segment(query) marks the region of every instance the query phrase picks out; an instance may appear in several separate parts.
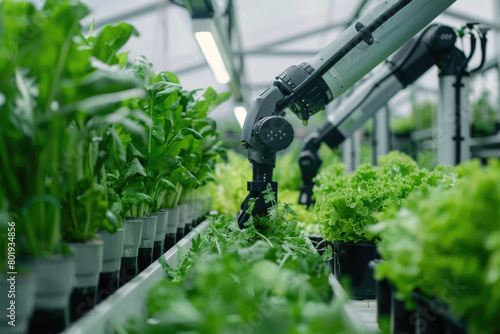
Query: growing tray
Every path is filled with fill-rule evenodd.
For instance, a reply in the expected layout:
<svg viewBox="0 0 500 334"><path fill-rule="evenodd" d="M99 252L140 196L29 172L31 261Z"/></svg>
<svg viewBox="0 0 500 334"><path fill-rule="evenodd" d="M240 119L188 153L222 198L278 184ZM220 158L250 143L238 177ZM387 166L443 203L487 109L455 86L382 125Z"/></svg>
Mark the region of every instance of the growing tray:
<svg viewBox="0 0 500 334"><path fill-rule="evenodd" d="M165 278L165 271L161 264L157 260L137 276L114 293L104 301L99 304L80 319L69 326L63 333L70 334L102 334L113 333L115 328L128 322L131 317L137 317L146 314L146 306L145 299L151 287L159 281ZM208 229L210 223L207 219L199 225L162 256L170 266L176 267L179 257L184 256L191 247L193 239Z"/></svg>

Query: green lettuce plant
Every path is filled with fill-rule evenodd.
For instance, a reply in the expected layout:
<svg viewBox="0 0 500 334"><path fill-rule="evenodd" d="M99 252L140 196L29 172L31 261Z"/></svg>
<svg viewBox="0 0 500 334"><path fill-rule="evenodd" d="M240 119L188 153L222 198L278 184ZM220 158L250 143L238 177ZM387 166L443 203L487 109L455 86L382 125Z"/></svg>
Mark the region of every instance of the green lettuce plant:
<svg viewBox="0 0 500 334"><path fill-rule="evenodd" d="M377 221L374 214L384 212L393 205L401 207L408 195L417 189L435 187L449 187L455 182L455 176L450 169L441 167L433 171L420 168L411 158L400 152L392 152L385 156L379 157L380 167L364 164L360 166L353 174L348 175L344 174L345 165L341 164L329 167L316 178L318 185L313 192L317 202L316 210L324 239L335 242L379 242L380 234L372 233L366 229Z"/></svg>
<svg viewBox="0 0 500 334"><path fill-rule="evenodd" d="M454 188L447 191L443 189L424 189L411 195L399 212L396 208L388 211L380 217L381 222L372 227L373 233L381 233L382 241L378 245L378 250L384 260L377 266L375 274L377 279L388 278L397 290L397 296L407 302L408 306L412 306L411 292L417 289L429 296L436 297L449 306L455 314L466 322L469 333L499 333L498 320L500 306L499 290L500 282L499 259L500 249L500 165L497 160L493 160L483 169L477 161L458 167L458 173L463 177Z"/></svg>

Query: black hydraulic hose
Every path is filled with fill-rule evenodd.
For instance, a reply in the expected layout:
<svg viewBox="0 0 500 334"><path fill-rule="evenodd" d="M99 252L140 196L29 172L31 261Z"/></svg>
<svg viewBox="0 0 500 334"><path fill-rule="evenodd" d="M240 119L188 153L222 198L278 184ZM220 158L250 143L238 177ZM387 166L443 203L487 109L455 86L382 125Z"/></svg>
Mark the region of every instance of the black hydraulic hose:
<svg viewBox="0 0 500 334"><path fill-rule="evenodd" d="M386 11L368 26L360 31L344 46L310 75L309 77L298 85L297 89L277 103L277 109L280 111L285 109L294 101L296 97L307 91L316 84L316 80L323 76L333 66L363 41L366 41L367 35L372 33L414 0L401 0Z"/></svg>
<svg viewBox="0 0 500 334"><path fill-rule="evenodd" d="M469 33L471 40L471 50L469 55L463 62L460 67L456 78L455 87L455 149L456 153L455 158L455 163L458 165L461 161L461 144L462 140L461 121L461 95L462 79L466 73L466 69L475 52L476 44L476 38L473 33Z"/></svg>
<svg viewBox="0 0 500 334"><path fill-rule="evenodd" d="M480 71L483 67L486 61L486 50L487 40L486 36L482 36L481 38L480 36L481 48L481 52L482 52L480 65L476 68L470 71L471 74L474 74Z"/></svg>

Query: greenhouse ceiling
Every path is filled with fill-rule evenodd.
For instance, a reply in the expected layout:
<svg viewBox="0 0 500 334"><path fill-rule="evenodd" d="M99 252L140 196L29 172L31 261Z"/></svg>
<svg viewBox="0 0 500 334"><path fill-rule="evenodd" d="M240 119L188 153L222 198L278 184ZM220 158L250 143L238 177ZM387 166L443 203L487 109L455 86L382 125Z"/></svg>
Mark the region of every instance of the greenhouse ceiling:
<svg viewBox="0 0 500 334"><path fill-rule="evenodd" d="M213 0L223 12L231 2L234 8L232 51L236 58L243 59L244 71L241 77L241 89L248 103L270 85L276 75L289 66L306 61L339 35L356 16L368 10L379 0ZM95 30L105 24L122 20L133 24L140 34L125 46L132 59L141 54L151 60L156 70L168 70L178 75L184 87L188 89L211 86L220 91L228 91L230 87L216 82L194 38L190 13L183 6L185 0L144 0L140 1L122 0L83 0L93 12L84 22L84 27L89 28L94 21ZM480 22L494 28L490 34L488 49L488 59L493 66L500 56L500 6L497 0L458 0L449 10L437 18L436 22L447 24L459 28L467 22ZM423 77L418 84L425 91L438 91L437 69ZM498 78L496 73L480 83L483 89L494 89L498 93ZM218 112L226 113L232 111L232 105L228 104Z"/></svg>

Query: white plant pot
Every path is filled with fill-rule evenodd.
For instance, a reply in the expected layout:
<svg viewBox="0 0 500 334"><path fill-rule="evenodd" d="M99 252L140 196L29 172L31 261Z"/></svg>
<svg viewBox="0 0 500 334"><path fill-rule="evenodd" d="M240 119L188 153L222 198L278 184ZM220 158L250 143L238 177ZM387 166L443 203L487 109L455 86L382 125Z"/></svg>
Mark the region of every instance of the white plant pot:
<svg viewBox="0 0 500 334"><path fill-rule="evenodd" d="M140 217L136 219L138 219L143 221L142 229L141 242L139 248L153 248L156 233L157 217Z"/></svg>
<svg viewBox="0 0 500 334"><path fill-rule="evenodd" d="M176 208L162 209L162 211L168 212L168 218L166 234L164 242L164 252L168 251L168 250L176 244L177 240L177 228L179 220L179 207L174 207Z"/></svg>
<svg viewBox="0 0 500 334"><path fill-rule="evenodd" d="M99 273L101 272L103 260L103 244L102 240L94 239L84 243L71 243L70 246L74 254L76 266L75 267L75 274L74 287L80 288L81 287L86 287L97 286Z"/></svg>
<svg viewBox="0 0 500 334"><path fill-rule="evenodd" d="M35 309L46 310L67 308L69 299L69 294L74 285L75 265L74 257L72 256L54 256L49 259L37 259L30 263L35 279Z"/></svg>
<svg viewBox="0 0 500 334"><path fill-rule="evenodd" d="M138 269L140 273L145 269L152 263L153 249L156 232L157 217L141 217L136 219L143 220L141 242L139 247L138 256Z"/></svg>
<svg viewBox="0 0 500 334"><path fill-rule="evenodd" d="M179 218L177 228L177 241L178 241L183 238L186 232L185 229L187 214L187 208L186 204L182 204L178 206L179 208Z"/></svg>
<svg viewBox="0 0 500 334"><path fill-rule="evenodd" d="M23 334L27 332L29 327L29 322L34 310L35 288L35 284L34 275L30 273L25 274L9 275L4 276L2 272L0 276L0 308L4 313L3 318L0 322L0 333L5 334Z"/></svg>
<svg viewBox="0 0 500 334"><path fill-rule="evenodd" d="M137 257L139 245L141 244L142 235L142 231L143 221L137 218L131 217L127 217L123 224L124 232L124 244L122 257Z"/></svg>
<svg viewBox="0 0 500 334"><path fill-rule="evenodd" d="M161 211L150 214L157 218L155 238L154 237L153 257L153 261L157 260L163 253L164 247L164 242L167 229L168 221L168 211Z"/></svg>
<svg viewBox="0 0 500 334"><path fill-rule="evenodd" d="M124 232L124 228L119 228L116 232L112 233L105 231L101 231L96 234L97 238L103 242L103 255L102 268L101 272L112 272L119 271L120 267L120 260L122 256L123 250L125 233Z"/></svg>
<svg viewBox="0 0 500 334"><path fill-rule="evenodd" d="M185 203L186 208L185 221L185 234L189 233L189 232L191 229L194 217L194 202L193 201Z"/></svg>
<svg viewBox="0 0 500 334"><path fill-rule="evenodd" d="M120 272L120 287L136 276L138 272L137 261L138 253L138 249L141 242L143 221L133 217L127 217L123 223L124 233L124 242Z"/></svg>
<svg viewBox="0 0 500 334"><path fill-rule="evenodd" d="M195 211L194 224L195 226L199 224L201 222L203 214L203 203L202 199L198 199L194 201L194 213Z"/></svg>
<svg viewBox="0 0 500 334"><path fill-rule="evenodd" d="M35 311L30 323L30 332L37 332L41 327L46 332L52 332L57 333L63 330L68 325L69 315L68 309L70 294L73 287L75 268L75 261L72 255L66 256L53 256L48 259L35 259L29 263L31 269L34 277L35 285Z"/></svg>
<svg viewBox="0 0 500 334"><path fill-rule="evenodd" d="M75 321L95 306L97 302L97 290L99 279L99 275L102 269L103 261L103 244L102 240L94 239L84 243L71 243L70 246L74 253L76 266L75 273L74 288L71 295L70 304L70 320Z"/></svg>
<svg viewBox="0 0 500 334"><path fill-rule="evenodd" d="M99 302L103 300L118 289L120 276L121 260L124 244L124 236L125 238L124 228L120 228L116 232L112 233L105 231L101 231L96 235L98 239L103 240L103 254L102 271L99 278L99 284L97 296L97 301Z"/></svg>

